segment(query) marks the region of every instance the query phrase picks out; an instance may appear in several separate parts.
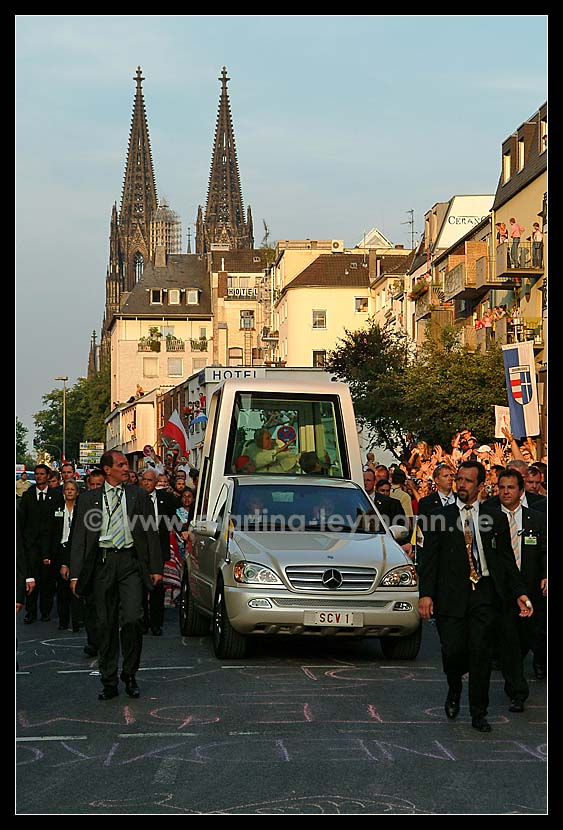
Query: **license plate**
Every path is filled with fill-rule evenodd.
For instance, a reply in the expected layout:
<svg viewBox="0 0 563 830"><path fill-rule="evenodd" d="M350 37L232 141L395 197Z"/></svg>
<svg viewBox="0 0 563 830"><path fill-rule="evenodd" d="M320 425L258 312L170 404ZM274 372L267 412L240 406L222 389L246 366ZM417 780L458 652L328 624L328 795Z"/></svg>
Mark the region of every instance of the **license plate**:
<svg viewBox="0 0 563 830"><path fill-rule="evenodd" d="M340 610L323 611L304 611L304 624L309 625L339 627L359 627L363 626L363 614Z"/></svg>

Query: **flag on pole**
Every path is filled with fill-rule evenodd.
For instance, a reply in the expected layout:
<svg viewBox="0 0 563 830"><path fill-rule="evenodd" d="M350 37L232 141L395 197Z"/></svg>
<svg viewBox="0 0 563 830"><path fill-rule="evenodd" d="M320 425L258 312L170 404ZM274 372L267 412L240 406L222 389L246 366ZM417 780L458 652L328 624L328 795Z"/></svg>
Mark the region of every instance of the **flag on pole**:
<svg viewBox="0 0 563 830"><path fill-rule="evenodd" d="M203 413L201 413L195 417L189 424L189 427L199 423L203 423L207 421L207 416Z"/></svg>
<svg viewBox="0 0 563 830"><path fill-rule="evenodd" d="M540 431L535 362L533 350L533 341L527 341L502 346L509 409L510 413L511 432L517 438L531 437L539 435Z"/></svg>
<svg viewBox="0 0 563 830"><path fill-rule="evenodd" d="M187 456L187 449L188 437L177 410L174 410L170 418L162 429L161 434L169 437L181 447L182 455Z"/></svg>

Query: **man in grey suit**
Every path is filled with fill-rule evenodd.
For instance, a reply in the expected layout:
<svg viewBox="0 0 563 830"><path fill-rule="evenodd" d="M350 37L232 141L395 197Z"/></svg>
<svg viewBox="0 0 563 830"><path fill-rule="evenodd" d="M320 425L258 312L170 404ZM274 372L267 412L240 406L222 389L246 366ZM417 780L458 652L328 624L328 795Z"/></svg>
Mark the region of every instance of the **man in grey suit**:
<svg viewBox="0 0 563 830"><path fill-rule="evenodd" d="M105 476L104 486L83 493L77 503L70 555L70 587L77 596L92 594L98 623L99 649L98 661L103 687L98 699L108 700L118 695L118 669L120 626L123 667L120 677L130 698L140 697L135 675L139 667L142 647L142 599L144 590L150 590L162 581L163 568L158 534L151 502L145 490L135 485L127 485L129 464L122 452L111 450L102 455L100 464Z"/></svg>
<svg viewBox="0 0 563 830"><path fill-rule="evenodd" d="M473 728L481 732L491 732L491 727L486 718L488 706L494 628L499 610L511 603L516 603L521 617L531 616L533 609L515 561L507 518L498 510L489 510L485 504L479 502L479 494L485 483L485 468L479 461L465 461L458 468L456 479L457 491L456 502L437 509L430 516L430 522L424 536L424 552L419 571L419 613L424 621L435 615L442 653L443 670L447 677L448 691L444 709L449 720L459 714L463 675L469 671L469 705Z"/></svg>

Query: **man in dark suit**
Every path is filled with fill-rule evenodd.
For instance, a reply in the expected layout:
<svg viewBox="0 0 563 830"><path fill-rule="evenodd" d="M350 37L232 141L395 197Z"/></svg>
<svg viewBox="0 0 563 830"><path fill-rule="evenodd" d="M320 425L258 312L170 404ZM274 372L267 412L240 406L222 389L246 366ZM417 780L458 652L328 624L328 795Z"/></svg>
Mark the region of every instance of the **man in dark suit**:
<svg viewBox="0 0 563 830"><path fill-rule="evenodd" d="M478 500L485 481L485 469L480 462L466 461L458 469L456 479L457 498L455 503L438 509L431 514L424 542L424 554L419 571L419 613L424 621L435 615L442 651L443 669L448 681L448 692L445 703L446 716L451 719L459 714L463 675L469 671L469 705L473 728L481 732L490 732L491 728L486 718L488 707L494 625L497 610L503 603L516 602L522 617L531 616L533 609L514 558L507 519L499 510L489 510Z"/></svg>
<svg viewBox="0 0 563 830"><path fill-rule="evenodd" d="M423 554L424 534L429 522L430 514L435 510L446 506L455 502L455 495L453 491L453 485L455 478L455 474L452 468L447 463L443 462L436 465L432 473L433 479L436 486L436 490L428 495L421 498L418 502L416 524L421 536L417 537L422 540L417 542L417 564L419 564Z"/></svg>
<svg viewBox="0 0 563 830"><path fill-rule="evenodd" d="M142 598L144 590L150 590L162 580L162 571L160 547L150 500L142 488L128 483L128 461L121 452L113 450L104 453L100 461L106 479L102 487L82 493L77 503L70 553L70 574L71 588L78 596L93 593L98 624L99 650L98 662L103 687L99 700L108 700L118 695L118 668L120 625L123 667L120 677L130 698L140 697L135 675L139 667L142 647Z"/></svg>
<svg viewBox="0 0 563 830"><path fill-rule="evenodd" d="M525 490L522 495L521 501L523 506L532 508L543 513L547 513L547 497L539 493L529 491L526 487L529 467L527 463L520 459L511 459L506 466L505 470L517 470L523 478ZM498 495L490 497L487 501L488 506L493 506L500 509L501 505L500 500Z"/></svg>
<svg viewBox="0 0 563 830"><path fill-rule="evenodd" d="M170 545L170 533L173 528L172 520L176 517L176 510L179 505L177 497L164 489L156 489L158 476L155 470L150 468L143 471L140 479L140 483L150 497L158 530L162 562L162 566L164 570L164 563L171 558ZM164 583L160 583L150 592L145 594L143 600L143 619L145 631L151 630L152 634L156 636L161 636L164 617Z"/></svg>
<svg viewBox="0 0 563 830"><path fill-rule="evenodd" d="M36 484L31 486L21 497L21 505L24 548L30 572L28 575L34 578L36 586L35 590L26 596L26 615L23 623L33 623L37 618L38 601L42 621L49 621L53 604L56 586L56 576L55 567L51 559L50 544L51 521L54 513L62 508L64 502L61 491L48 487L48 480L51 470L46 464L38 464L35 468Z"/></svg>
<svg viewBox="0 0 563 830"><path fill-rule="evenodd" d="M523 505L524 481L519 471L509 467L499 477L499 495L502 511L507 515L515 559L525 585L526 591L534 606L534 615L530 618L520 618L510 608L506 621L510 631L516 631L517 648L508 649L502 639L499 647L500 663L505 680L505 690L512 699L512 711L523 711L523 703L527 696L519 695L511 677L523 677L522 660L532 650L534 671L537 679L545 679L547 656L547 619L546 608L547 586L547 524L545 514ZM527 692L527 684L524 678L524 687Z"/></svg>
<svg viewBox="0 0 563 830"><path fill-rule="evenodd" d="M363 472L364 484L364 489L377 508L383 519L387 525L398 525L409 530L409 521L405 515L403 508L400 501L390 496L391 484L388 479L378 479L375 472L370 468ZM401 545L404 552L411 560L414 559L414 553L409 534L409 540Z"/></svg>

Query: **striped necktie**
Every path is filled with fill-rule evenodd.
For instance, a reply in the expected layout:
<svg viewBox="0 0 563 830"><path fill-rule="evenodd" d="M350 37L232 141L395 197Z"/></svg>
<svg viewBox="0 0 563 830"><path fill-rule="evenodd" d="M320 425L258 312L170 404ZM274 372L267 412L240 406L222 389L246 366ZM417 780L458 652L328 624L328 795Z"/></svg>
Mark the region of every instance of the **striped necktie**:
<svg viewBox="0 0 563 830"><path fill-rule="evenodd" d="M515 511L509 511L509 523L511 542L516 561L517 567L521 570L521 562L520 543L517 522L515 516Z"/></svg>
<svg viewBox="0 0 563 830"><path fill-rule="evenodd" d="M108 535L110 536L112 543L115 548L120 549L124 546L125 538L125 531L123 521L121 505L121 501L124 496L124 490L121 488L114 488L110 491L111 501L111 512L109 520Z"/></svg>

